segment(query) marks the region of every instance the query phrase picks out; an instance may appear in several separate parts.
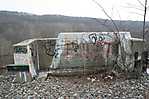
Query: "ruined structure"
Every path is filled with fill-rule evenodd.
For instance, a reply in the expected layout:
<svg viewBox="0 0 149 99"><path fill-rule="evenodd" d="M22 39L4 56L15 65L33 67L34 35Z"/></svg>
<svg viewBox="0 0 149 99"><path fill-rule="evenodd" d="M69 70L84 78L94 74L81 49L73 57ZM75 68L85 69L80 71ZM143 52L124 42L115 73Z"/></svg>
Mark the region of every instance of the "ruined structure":
<svg viewBox="0 0 149 99"><path fill-rule="evenodd" d="M141 48L143 41L142 39L134 38L131 37L130 32L121 32L117 33L113 32L75 32L71 33L61 33L58 35L58 39L56 43L55 51L56 51L55 55L54 55L52 63L50 67L53 68L79 68L87 68L91 69L106 68L111 68L115 65L117 64L121 66L122 69L133 69L134 59L134 52L142 52L141 51L140 47ZM139 53L140 56L141 53Z"/></svg>
<svg viewBox="0 0 149 99"><path fill-rule="evenodd" d="M25 81L26 79L27 81L26 77L27 75L27 78L30 78L30 75L32 78L38 75L39 71L46 70L48 70L49 66L51 63L53 55L54 47L55 49L56 38L37 38L35 39L29 39L13 45L14 47L14 64L10 64L7 66L8 70L9 71L13 71L17 72L21 79L23 76Z"/></svg>
<svg viewBox="0 0 149 99"><path fill-rule="evenodd" d="M58 38L46 38L32 39L26 40L17 44L14 45L14 62L16 62L12 65L8 65L8 70L12 71L16 70L21 71L19 70L24 69L28 71L31 75L31 77L34 77L38 75L39 71L43 70L47 70L51 71L56 70L69 70L74 71L74 70L78 71L82 69L86 69L87 71L91 70L110 69L117 67L121 68L123 70L129 71L133 71L135 67L134 65L135 61L136 59L136 61L140 60L141 52L142 54L143 41L142 39L134 38L131 37L130 32L120 32L118 33L114 32L70 32L66 33L59 33ZM135 53L137 53L138 58L134 58ZM29 70L27 70L27 67L28 67Z"/></svg>

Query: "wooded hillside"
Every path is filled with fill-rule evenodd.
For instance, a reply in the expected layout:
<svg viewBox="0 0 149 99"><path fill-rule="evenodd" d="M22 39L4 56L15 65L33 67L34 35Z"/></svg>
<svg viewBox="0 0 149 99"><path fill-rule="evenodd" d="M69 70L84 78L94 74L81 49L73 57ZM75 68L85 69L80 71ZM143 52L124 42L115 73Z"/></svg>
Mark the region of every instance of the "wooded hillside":
<svg viewBox="0 0 149 99"><path fill-rule="evenodd" d="M14 62L13 61L12 57L13 51L12 44L19 42L26 39L40 37L57 37L57 34L60 32L72 32L95 31L116 31L111 21L106 19L100 19L84 17L73 17L58 15L42 15L42 16L31 14L19 12L0 11L0 64L5 64ZM115 22L119 29L119 31L130 31L133 37L142 37L142 32L143 22L139 21L130 21L116 20L113 22ZM149 37L148 29L149 27L149 22L146 22L146 33L145 38L148 39Z"/></svg>

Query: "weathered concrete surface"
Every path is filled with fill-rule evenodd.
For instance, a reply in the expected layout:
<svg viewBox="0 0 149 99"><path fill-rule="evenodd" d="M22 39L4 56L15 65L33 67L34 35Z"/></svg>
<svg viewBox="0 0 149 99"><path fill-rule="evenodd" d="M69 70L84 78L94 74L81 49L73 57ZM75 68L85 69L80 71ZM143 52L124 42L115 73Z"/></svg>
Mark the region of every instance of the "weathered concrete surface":
<svg viewBox="0 0 149 99"><path fill-rule="evenodd" d="M64 77L50 77L45 82L45 80L44 76L39 78L36 80L31 82L21 83L12 83L14 76L7 74L1 74L0 77L0 98L3 99L10 99L15 98L19 99L26 98L30 99L34 97L36 99L45 97L47 99L81 99L79 98L86 99L149 99L148 95L149 93L149 76L148 78L145 74L139 79L126 79L126 76L122 74L116 77L114 74L110 73L105 73L107 74L99 74L84 76Z"/></svg>

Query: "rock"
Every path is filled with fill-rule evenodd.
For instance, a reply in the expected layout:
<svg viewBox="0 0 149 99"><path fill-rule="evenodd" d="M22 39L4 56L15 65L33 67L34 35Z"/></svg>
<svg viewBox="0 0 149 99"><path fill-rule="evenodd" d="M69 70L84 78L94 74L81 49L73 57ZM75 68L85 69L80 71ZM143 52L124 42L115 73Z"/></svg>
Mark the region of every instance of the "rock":
<svg viewBox="0 0 149 99"><path fill-rule="evenodd" d="M46 99L53 99L57 98L62 99L68 98L69 99L69 97L73 99L84 98L97 99L97 98L102 99L126 99L130 98L135 99L144 99L144 92L147 90L149 90L149 81L148 76L144 74L140 79L132 79L124 80L126 79L118 80L106 80L108 81L102 80L101 81L100 76L97 75L93 76L79 77L52 77L46 81L42 80L42 77L40 77L40 79L35 80L31 82L21 83L16 83L12 82L12 77L14 76L6 75L0 75L0 98L4 99L9 97L10 98L17 98L15 97L25 98L29 96L34 97L41 97L41 99L45 97L45 96L49 98ZM110 75L109 75L103 77L107 77L109 79L113 79L111 75ZM98 83L97 81L98 79Z"/></svg>

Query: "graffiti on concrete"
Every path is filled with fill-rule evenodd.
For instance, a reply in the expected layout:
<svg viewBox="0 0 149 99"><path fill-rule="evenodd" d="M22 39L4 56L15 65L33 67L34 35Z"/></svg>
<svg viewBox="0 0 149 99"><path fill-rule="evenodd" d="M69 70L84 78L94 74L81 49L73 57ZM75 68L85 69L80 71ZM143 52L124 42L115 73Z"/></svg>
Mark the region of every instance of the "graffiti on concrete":
<svg viewBox="0 0 149 99"><path fill-rule="evenodd" d="M90 40L93 44L96 44L97 40L97 36L96 33L93 33L88 35Z"/></svg>
<svg viewBox="0 0 149 99"><path fill-rule="evenodd" d="M68 41L64 43L66 44L62 44L56 45L56 42L51 41L47 41L49 42L43 43L44 50L45 48L45 53L50 56L54 56L56 58L59 54L59 49L60 51L61 47L64 47L66 50L68 55L68 51L73 50L71 51L78 52L76 51L80 48L79 47L78 43L73 41L74 42L70 42Z"/></svg>
<svg viewBox="0 0 149 99"><path fill-rule="evenodd" d="M43 45L45 49L45 53L50 56L55 56L55 51L56 53L55 47L56 41L50 41L52 40L48 41L45 43L43 44L45 45Z"/></svg>
<svg viewBox="0 0 149 99"><path fill-rule="evenodd" d="M65 42L67 43L63 45L65 46L67 50L73 50L74 52L78 52L77 51L79 48L79 46L77 42L69 42L71 43L67 42L69 43Z"/></svg>
<svg viewBox="0 0 149 99"><path fill-rule="evenodd" d="M53 63L50 67L54 66L55 68L59 66L64 67L79 66L98 66L99 64L102 65L106 65L110 64L115 61L115 56L113 48L115 45L115 34L110 32L90 32L84 33L63 33L60 34L55 48L57 53L56 57L53 59ZM60 49L57 49L58 48Z"/></svg>
<svg viewBox="0 0 149 99"><path fill-rule="evenodd" d="M51 51L51 47L54 47L54 44L49 43L50 47L51 46L48 51L48 52L52 52L51 53L50 55L55 57L56 59L59 54L59 50L62 48L64 48L63 51L63 56L70 59L71 56L77 56L88 59L94 61L98 61L98 57L100 56L100 57L104 56L105 57L108 57L109 53L111 53L111 44L113 41L113 39L111 35L107 34L102 34L90 33L92 34L88 34L89 41L87 43L87 40L85 38L80 40L82 42L78 43L80 41L78 40L62 40L62 43L57 45L55 49ZM97 52L101 52L101 50L103 50L103 53L94 53ZM104 50L103 49L103 45L104 47L105 45ZM102 54L105 54L105 56L104 55Z"/></svg>
<svg viewBox="0 0 149 99"><path fill-rule="evenodd" d="M107 34L101 34L91 33L93 34L89 34L89 39L94 45L99 46L108 45L112 43L112 39L113 40L111 35Z"/></svg>
<svg viewBox="0 0 149 99"><path fill-rule="evenodd" d="M19 47L15 47L15 53L22 53L26 54L27 52L27 48L18 46Z"/></svg>
<svg viewBox="0 0 149 99"><path fill-rule="evenodd" d="M56 59L58 55L59 55L58 50L60 50L60 48L55 48L53 54L53 55Z"/></svg>

